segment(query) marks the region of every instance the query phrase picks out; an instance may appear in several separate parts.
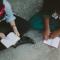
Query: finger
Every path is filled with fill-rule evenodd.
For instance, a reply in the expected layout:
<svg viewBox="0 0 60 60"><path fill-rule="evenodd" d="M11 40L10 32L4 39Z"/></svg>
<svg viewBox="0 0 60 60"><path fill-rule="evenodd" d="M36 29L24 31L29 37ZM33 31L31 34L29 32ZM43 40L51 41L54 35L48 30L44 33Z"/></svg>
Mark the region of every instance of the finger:
<svg viewBox="0 0 60 60"><path fill-rule="evenodd" d="M45 38L43 39L48 40L49 38L49 36L45 36Z"/></svg>
<svg viewBox="0 0 60 60"><path fill-rule="evenodd" d="M19 32L17 35L20 36Z"/></svg>
<svg viewBox="0 0 60 60"><path fill-rule="evenodd" d="M52 39L56 36L54 35L50 35L49 38Z"/></svg>
<svg viewBox="0 0 60 60"><path fill-rule="evenodd" d="M16 32L16 34L19 38L20 35L19 32Z"/></svg>

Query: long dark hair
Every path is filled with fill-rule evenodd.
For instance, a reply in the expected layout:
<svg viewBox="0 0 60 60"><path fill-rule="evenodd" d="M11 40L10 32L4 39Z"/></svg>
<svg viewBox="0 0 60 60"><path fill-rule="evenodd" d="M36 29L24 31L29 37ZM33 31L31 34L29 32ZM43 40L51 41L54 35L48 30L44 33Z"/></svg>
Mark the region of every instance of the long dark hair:
<svg viewBox="0 0 60 60"><path fill-rule="evenodd" d="M44 0L43 11L49 12L53 12L56 11L56 12L60 13L60 0Z"/></svg>

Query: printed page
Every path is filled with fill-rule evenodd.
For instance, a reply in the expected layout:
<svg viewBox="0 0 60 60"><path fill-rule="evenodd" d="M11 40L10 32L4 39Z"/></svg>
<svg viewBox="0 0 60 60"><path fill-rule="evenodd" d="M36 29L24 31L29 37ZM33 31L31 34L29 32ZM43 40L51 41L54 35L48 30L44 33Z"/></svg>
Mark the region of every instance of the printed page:
<svg viewBox="0 0 60 60"><path fill-rule="evenodd" d="M47 44L56 48L58 48L60 40L60 38L58 37L57 37L53 39L44 40L43 44L44 43Z"/></svg>
<svg viewBox="0 0 60 60"><path fill-rule="evenodd" d="M6 38L1 40L1 43L8 48L13 45L17 43L16 42L20 40L20 36L19 38L15 33L11 32L7 35L7 37Z"/></svg>

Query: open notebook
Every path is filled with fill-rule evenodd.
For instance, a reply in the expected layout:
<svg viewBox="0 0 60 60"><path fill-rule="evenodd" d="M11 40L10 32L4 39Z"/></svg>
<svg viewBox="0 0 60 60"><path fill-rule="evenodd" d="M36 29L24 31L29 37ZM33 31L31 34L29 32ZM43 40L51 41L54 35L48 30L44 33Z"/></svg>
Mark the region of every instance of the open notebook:
<svg viewBox="0 0 60 60"><path fill-rule="evenodd" d="M12 45L16 44L16 42L20 40L20 36L19 38L15 33L11 32L4 38L6 39L1 39L1 43L7 48L11 47Z"/></svg>
<svg viewBox="0 0 60 60"><path fill-rule="evenodd" d="M58 37L57 37L53 39L44 40L43 44L44 43L47 44L56 48L58 48L60 40L60 38Z"/></svg>

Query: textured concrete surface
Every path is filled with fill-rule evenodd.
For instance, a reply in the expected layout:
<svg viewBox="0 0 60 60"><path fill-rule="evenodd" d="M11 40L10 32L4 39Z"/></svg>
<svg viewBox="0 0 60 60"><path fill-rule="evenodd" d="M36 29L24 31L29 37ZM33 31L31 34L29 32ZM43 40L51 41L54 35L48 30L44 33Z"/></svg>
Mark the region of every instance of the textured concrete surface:
<svg viewBox="0 0 60 60"><path fill-rule="evenodd" d="M33 40L37 43L33 45L29 44L22 45L16 48L17 49L12 48L6 49L8 50L0 51L0 60L60 60L60 48L57 49L55 48L48 47L47 45L43 44L42 40L43 42L42 37L42 36L43 35L39 34L39 32L32 30L31 30L26 34L24 35L27 35L33 39L35 39Z"/></svg>
<svg viewBox="0 0 60 60"><path fill-rule="evenodd" d="M17 49L11 48L7 49L3 51L0 51L0 60L60 60L60 48L57 49L55 48L48 47L47 45L43 44L42 35L42 34L38 32L40 31L31 30L29 32L24 35L28 36L33 39L33 40L37 43L33 45L29 44L22 45L16 48ZM13 8L16 14L17 14L22 17L23 17L28 20L32 15L36 13L36 11L37 11L40 9L38 8L39 4L37 4L43 1L41 0L11 0L9 1L13 4L11 5L15 7ZM36 7L35 8L35 6L36 6ZM37 9L38 10L36 10L36 9Z"/></svg>
<svg viewBox="0 0 60 60"><path fill-rule="evenodd" d="M41 9L43 2L43 0L10 0L11 3L14 11L16 14L24 18L24 19L28 19L27 20L33 15Z"/></svg>

